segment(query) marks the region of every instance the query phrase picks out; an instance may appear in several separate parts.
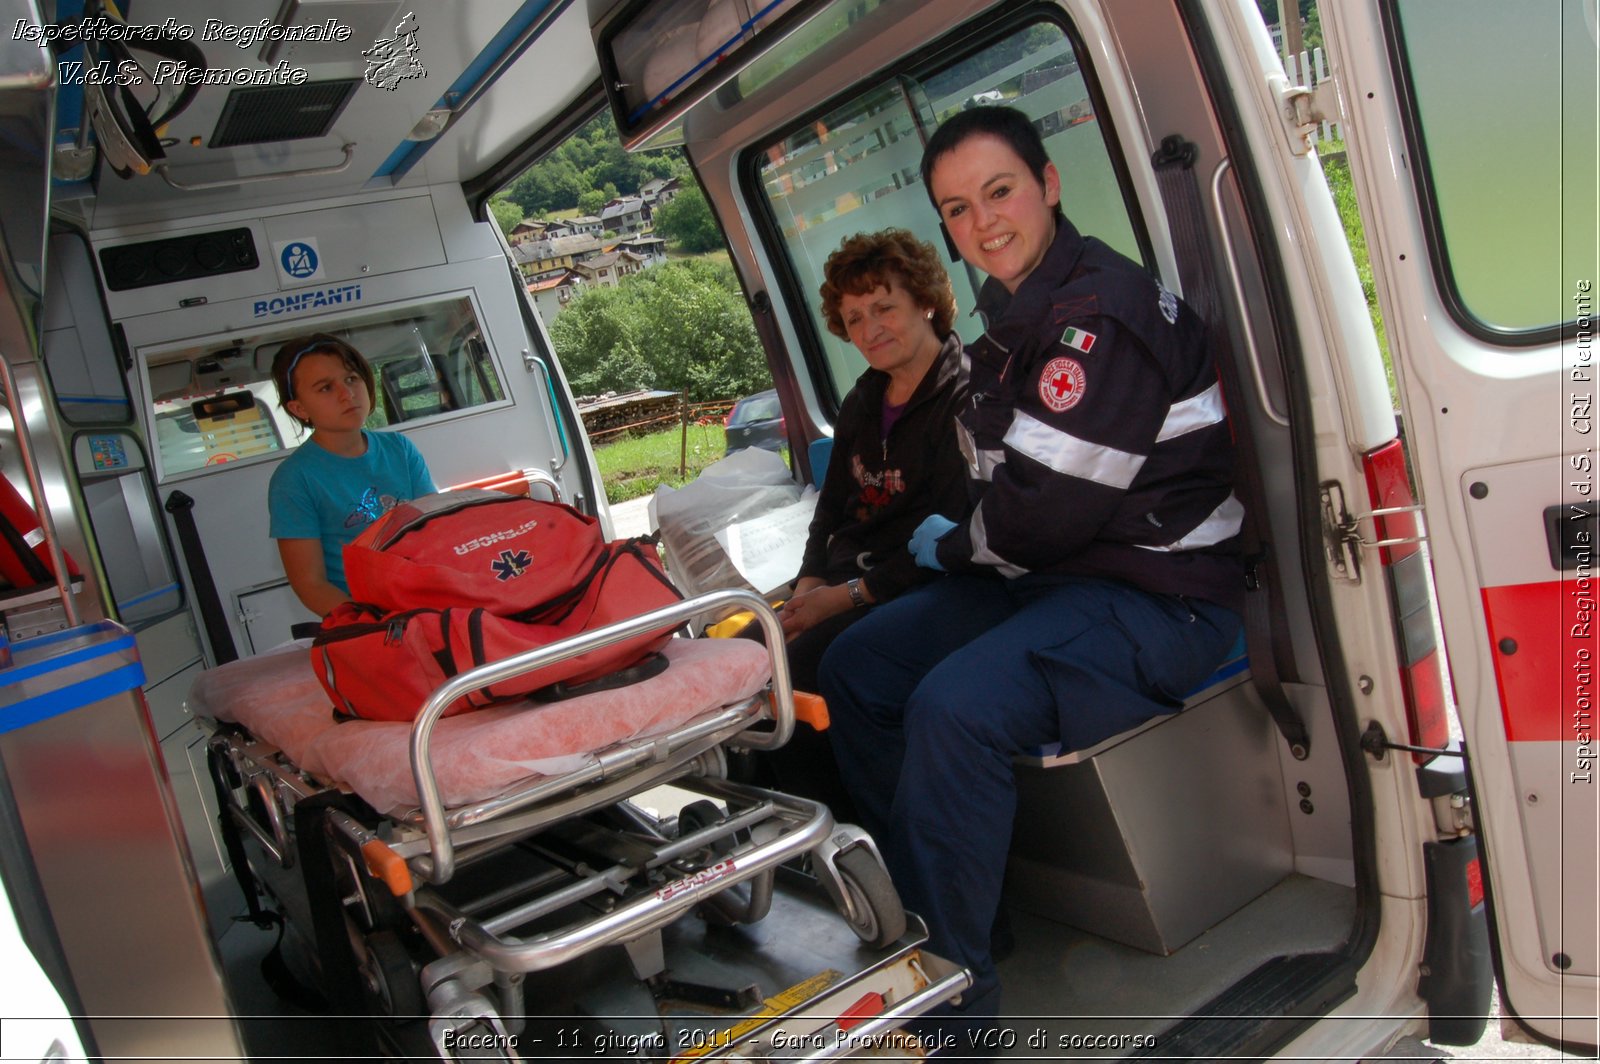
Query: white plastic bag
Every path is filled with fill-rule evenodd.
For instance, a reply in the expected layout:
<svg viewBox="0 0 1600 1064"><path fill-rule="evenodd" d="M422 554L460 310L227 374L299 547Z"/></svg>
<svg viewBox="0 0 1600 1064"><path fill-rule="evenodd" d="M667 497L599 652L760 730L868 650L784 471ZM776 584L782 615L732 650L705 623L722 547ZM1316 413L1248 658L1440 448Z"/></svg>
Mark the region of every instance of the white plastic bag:
<svg viewBox="0 0 1600 1064"><path fill-rule="evenodd" d="M650 504L652 523L660 530L667 566L679 588L690 596L719 588L751 586L718 541L717 534L748 520L809 500L814 507L815 492L808 488L803 495L781 455L762 449L748 447L706 467L697 479L681 488L658 487ZM767 549L793 549L795 571L805 544L802 530L796 544L767 544ZM752 588L764 594L774 588Z"/></svg>

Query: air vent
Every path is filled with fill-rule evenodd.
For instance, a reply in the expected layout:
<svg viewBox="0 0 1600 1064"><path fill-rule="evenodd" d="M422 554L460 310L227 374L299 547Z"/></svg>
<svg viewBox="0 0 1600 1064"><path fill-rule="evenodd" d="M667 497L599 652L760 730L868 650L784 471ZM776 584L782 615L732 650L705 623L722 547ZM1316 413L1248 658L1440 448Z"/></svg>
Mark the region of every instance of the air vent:
<svg viewBox="0 0 1600 1064"><path fill-rule="evenodd" d="M215 275L255 269L259 264L251 230L246 227L231 230L196 234L101 249L99 256L107 287L114 292Z"/></svg>
<svg viewBox="0 0 1600 1064"><path fill-rule="evenodd" d="M360 77L304 83L300 85L243 87L234 89L228 97L209 146L217 148L320 137L327 134L361 82Z"/></svg>

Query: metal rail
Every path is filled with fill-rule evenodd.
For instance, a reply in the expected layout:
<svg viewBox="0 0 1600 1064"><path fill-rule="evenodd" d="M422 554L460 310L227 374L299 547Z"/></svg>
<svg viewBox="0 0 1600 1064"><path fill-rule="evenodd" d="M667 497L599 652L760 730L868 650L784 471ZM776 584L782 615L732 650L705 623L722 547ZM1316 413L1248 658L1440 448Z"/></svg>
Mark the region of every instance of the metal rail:
<svg viewBox="0 0 1600 1064"><path fill-rule="evenodd" d="M1280 426L1288 427L1290 423L1288 416L1278 410L1269 392L1262 367L1258 343L1250 316L1250 303L1246 296L1238 266L1222 198L1222 179L1231 165L1231 159L1224 158L1217 164L1211 179L1211 200L1217 228L1224 245L1224 257L1228 274L1240 312L1240 320L1244 330L1249 364L1258 399L1266 416Z"/></svg>
<svg viewBox="0 0 1600 1064"><path fill-rule="evenodd" d="M550 969L605 945L625 942L669 923L717 893L768 872L784 862L816 848L835 827L827 808L810 800L774 795L786 807L782 812L795 823L793 829L749 849L732 852L709 867L668 882L590 920L525 938L497 935L494 930L549 910L553 898L565 904L607 890L619 893L623 882L637 871L622 864L587 877L549 897L534 902L495 919L481 922L469 919L431 892L418 892L417 907L439 913L447 919L451 936L470 952L488 962L496 971L527 972Z"/></svg>
<svg viewBox="0 0 1600 1064"><path fill-rule="evenodd" d="M412 768L431 854L415 859L414 866L430 883L443 884L453 876L455 861L454 847L431 761L431 744L434 727L450 704L471 692L581 654L651 632L673 629L704 613L731 608L752 610L763 629L770 658L775 729L765 733L745 733L741 742L755 749L773 749L789 741L794 725L793 696L782 627L771 607L759 596L747 590L724 589L678 603L544 647L536 648L458 675L436 690L424 703L412 727L410 749Z"/></svg>
<svg viewBox="0 0 1600 1064"><path fill-rule="evenodd" d="M71 579L50 512L49 504L28 431L13 369L5 357L0 357L0 387L4 388L6 404L13 422L16 444L34 501L36 514L43 532L68 628L76 628L81 622L72 594ZM783 645L780 632L779 646Z"/></svg>

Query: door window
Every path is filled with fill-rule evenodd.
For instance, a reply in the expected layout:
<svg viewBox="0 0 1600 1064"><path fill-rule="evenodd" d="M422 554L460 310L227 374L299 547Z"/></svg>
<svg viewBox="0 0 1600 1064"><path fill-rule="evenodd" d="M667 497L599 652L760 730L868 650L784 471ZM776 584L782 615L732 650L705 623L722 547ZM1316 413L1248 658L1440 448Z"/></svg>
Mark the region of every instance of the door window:
<svg viewBox="0 0 1600 1064"><path fill-rule="evenodd" d="M1144 258L1130 195L1121 177L1117 151L1099 117L1084 64L1068 33L1054 21L1039 21L1004 34L986 46L955 59L935 59L913 72L883 79L837 109L816 118L760 150L755 173L773 226L781 240L780 260L786 264L806 310L795 317L812 322L836 395L843 396L864 367L854 346L829 334L821 321L819 292L826 258L849 235L891 227L905 228L942 249L944 238L919 176L923 145L940 122L964 109L1002 104L1020 109L1033 119L1062 178L1062 200L1075 226L1138 261ZM969 342L981 333L982 325L971 313L982 276L952 256L949 265L957 302L957 331Z"/></svg>
<svg viewBox="0 0 1600 1064"><path fill-rule="evenodd" d="M1594 0L1507 4L1500 0L1401 0L1394 9L1418 165L1419 190L1431 216L1441 286L1459 321L1472 332L1494 339L1542 341L1541 331L1574 319L1580 309L1571 296L1596 277L1597 167L1596 23Z"/></svg>

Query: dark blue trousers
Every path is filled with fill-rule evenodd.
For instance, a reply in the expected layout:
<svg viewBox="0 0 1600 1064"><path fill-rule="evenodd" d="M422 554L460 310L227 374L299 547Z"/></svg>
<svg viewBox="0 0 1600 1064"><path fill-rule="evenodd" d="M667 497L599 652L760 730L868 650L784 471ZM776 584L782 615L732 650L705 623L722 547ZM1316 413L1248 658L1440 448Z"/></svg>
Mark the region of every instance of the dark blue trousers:
<svg viewBox="0 0 1600 1064"><path fill-rule="evenodd" d="M977 982L966 1000L970 1016L996 1015L999 984L990 948L1016 806L1013 756L1058 741L1067 749L1085 748L1150 717L1179 709L1183 697L1212 672L1235 642L1241 623L1236 613L1207 602L1145 592L1115 581L1031 575L1014 579L954 574L876 608L836 640L822 659L818 684L830 707L833 752L865 826L878 841L906 907L927 919L931 950L971 968Z"/></svg>

